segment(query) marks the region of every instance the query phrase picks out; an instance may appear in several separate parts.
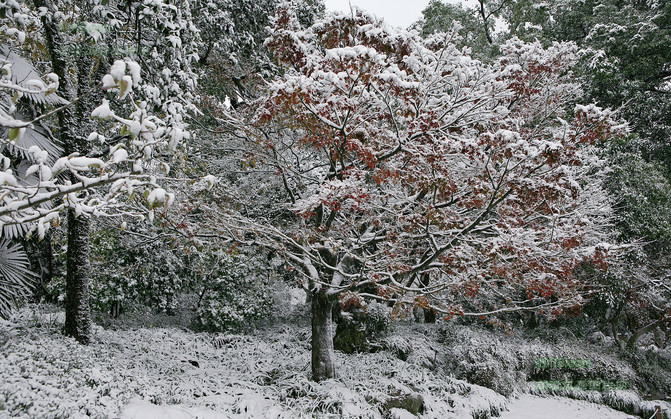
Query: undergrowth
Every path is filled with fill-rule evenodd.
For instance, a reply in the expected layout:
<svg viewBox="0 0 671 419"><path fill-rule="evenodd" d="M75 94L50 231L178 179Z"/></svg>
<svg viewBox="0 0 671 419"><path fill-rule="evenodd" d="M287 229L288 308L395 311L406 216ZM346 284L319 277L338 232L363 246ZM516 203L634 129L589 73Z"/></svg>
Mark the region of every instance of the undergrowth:
<svg viewBox="0 0 671 419"><path fill-rule="evenodd" d="M280 325L248 335L196 333L185 330L163 328L127 330L110 330L97 326L92 344L84 347L61 334L62 313L43 313L24 308L11 322L0 322L0 417L53 418L118 417L126 406L137 407L139 402L185 409L207 409L211 417L241 418L352 417L383 418L398 414L404 399L412 396L421 400L421 418L487 418L505 409L505 398L491 390L451 378L441 371L431 371L419 362L405 362L388 351L350 356L337 352L336 357L339 375L338 379L315 383L309 379L310 336L308 327Z"/></svg>
<svg viewBox="0 0 671 419"><path fill-rule="evenodd" d="M582 340L567 338L553 343L479 329L471 325L395 323L387 335L379 339L376 352L350 355L336 352L338 378L317 383L310 380L310 331L307 323L286 321L249 334L225 333L196 333L187 329L123 327L117 330L96 326L93 343L85 347L62 335L63 312L33 307L24 309L10 321L0 321L0 417L36 418L133 417L133 411L146 412L148 408L177 409L201 418L379 418L408 417L410 409L422 418L487 418L499 415L506 407L506 397L521 392L563 396L600 403L631 414L649 418L658 402L643 401L639 395L641 379L638 370L662 365L656 360L668 353L641 353L633 359L619 359L613 350L586 345ZM584 389L579 384L587 379L607 383L626 383L626 388ZM630 365L643 356L648 364L634 368ZM164 411L155 412L155 417L168 417Z"/></svg>

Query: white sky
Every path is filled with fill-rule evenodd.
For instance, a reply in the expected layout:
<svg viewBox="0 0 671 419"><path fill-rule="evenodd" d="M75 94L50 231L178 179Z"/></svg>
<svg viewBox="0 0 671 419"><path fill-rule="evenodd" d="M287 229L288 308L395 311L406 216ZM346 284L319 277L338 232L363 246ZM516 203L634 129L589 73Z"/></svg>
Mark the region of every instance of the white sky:
<svg viewBox="0 0 671 419"><path fill-rule="evenodd" d="M428 4L430 0L351 0L351 4L369 12L379 18L383 18L386 23L394 26L407 27L417 20L422 16L422 12ZM349 11L349 0L324 0L327 10ZM447 0L448 2L456 4L461 3L472 7L478 2L475 0Z"/></svg>

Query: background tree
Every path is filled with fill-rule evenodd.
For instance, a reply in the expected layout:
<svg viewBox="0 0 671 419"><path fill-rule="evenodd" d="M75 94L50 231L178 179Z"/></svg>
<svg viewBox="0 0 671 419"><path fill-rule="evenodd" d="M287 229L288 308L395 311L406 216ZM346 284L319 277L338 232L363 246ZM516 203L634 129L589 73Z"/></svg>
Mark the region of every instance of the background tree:
<svg viewBox="0 0 671 419"><path fill-rule="evenodd" d="M669 242L667 191L670 165L668 144L671 112L668 101L671 34L668 24L671 18L671 10L666 2L602 1L561 1L545 2L540 6L531 3L517 2L507 15L511 32L524 37L538 37L546 42L572 40L583 48L578 68L585 100L616 109L629 123L634 134L627 139L609 144L606 151L612 171L606 184L617 213L616 229L620 241L626 243L640 242L641 249L631 251L616 274L608 280L609 288L617 293L598 302L609 309L605 317L615 339L619 334L634 335L642 326L668 321L667 305L661 302L668 291L669 266L668 261ZM641 267L635 273L625 266L632 264ZM626 317L640 321L622 321Z"/></svg>
<svg viewBox="0 0 671 419"><path fill-rule="evenodd" d="M668 275L667 259L669 238L664 216L668 211L664 192L671 162L668 158L669 119L668 96L669 73L669 29L670 10L666 2L613 1L609 0L591 1L562 0L543 2L517 0L503 2L499 15L507 25L506 33L500 34L500 39L516 36L527 41L540 40L546 47L557 41L573 41L582 49L575 70L583 90L582 101L616 109L619 115L628 121L634 134L620 141L603 144L600 149L612 170L605 184L617 216L614 234L622 244L639 242L643 248L630 251L606 281L606 289L619 290L616 297L607 291L594 304L610 309L594 317L609 327L614 322L623 328L618 333L631 334L638 328L630 320L626 326L618 313L622 314L642 304L648 307L646 316L638 316L654 322L649 316L654 312L658 313L658 321L666 319L666 304L653 303L664 290ZM442 7L426 8L438 16L447 16L446 22L452 19L446 5L436 4ZM634 273L626 265L642 263L646 268ZM439 17L423 23L433 22L439 27L445 24ZM653 180L652 186L643 179ZM615 305L604 304L605 300Z"/></svg>
<svg viewBox="0 0 671 419"><path fill-rule="evenodd" d="M513 2L506 15L512 34L522 37L538 37L547 41L574 41L585 50L580 70L587 100L619 110L640 138L639 150L646 158L666 159L666 139L669 135L669 109L666 101L669 76L668 65L671 59L668 46L671 41L671 34L668 23L671 18L671 10L666 2L615 1L607 0L585 2L568 0L545 2L539 5L534 2Z"/></svg>
<svg viewBox="0 0 671 419"><path fill-rule="evenodd" d="M258 94L256 90L258 85L262 83L263 79L272 77L277 73L278 69L269 51L263 44L268 34L267 28L270 24L269 19L274 15L276 7L282 2L278 0L253 1L247 0L219 0L215 1L198 1L194 4L195 10L195 22L202 34L202 47L200 53L200 64L207 67L207 76L202 79L201 90L211 98L203 103L205 111L212 105L212 97L223 101L227 97L231 104L236 107L242 102L253 100ZM315 17L324 13L325 7L321 0L294 0L290 3L299 17L301 24L309 26Z"/></svg>
<svg viewBox="0 0 671 419"><path fill-rule="evenodd" d="M466 47L471 50L473 57L487 61L495 58L496 51L495 46L487 38L487 32L484 30L482 21L478 17L478 12L474 9L458 4L445 3L438 0L432 0L422 12L422 18L412 26L421 31L422 36L426 37L439 32L452 32L454 25L459 25L458 33L460 38L457 44L460 47Z"/></svg>

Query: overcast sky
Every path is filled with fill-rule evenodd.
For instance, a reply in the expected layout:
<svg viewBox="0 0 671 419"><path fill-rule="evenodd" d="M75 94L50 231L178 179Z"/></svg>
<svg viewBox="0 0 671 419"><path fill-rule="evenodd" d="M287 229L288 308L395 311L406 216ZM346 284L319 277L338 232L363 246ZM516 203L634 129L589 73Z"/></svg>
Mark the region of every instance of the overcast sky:
<svg viewBox="0 0 671 419"><path fill-rule="evenodd" d="M422 16L421 12L428 4L430 0L351 0L352 5L357 6L380 18L382 18L389 24L395 26L407 27ZM349 0L325 0L326 8L329 10L349 11ZM460 3L472 6L478 1L474 0L447 0L451 3Z"/></svg>

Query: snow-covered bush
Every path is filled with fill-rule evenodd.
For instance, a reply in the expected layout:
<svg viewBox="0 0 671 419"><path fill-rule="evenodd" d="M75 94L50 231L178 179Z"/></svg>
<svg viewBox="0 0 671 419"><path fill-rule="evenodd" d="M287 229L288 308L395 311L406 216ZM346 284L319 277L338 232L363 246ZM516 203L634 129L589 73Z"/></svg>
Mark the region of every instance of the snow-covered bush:
<svg viewBox="0 0 671 419"><path fill-rule="evenodd" d="M334 348L342 351L346 353L361 352L365 352L381 348L380 340L387 332L391 324L391 308L383 304L373 301L363 306L349 306L346 300L341 299L340 311L337 320L337 326L334 337Z"/></svg>
<svg viewBox="0 0 671 419"><path fill-rule="evenodd" d="M195 324L198 328L210 331L250 330L261 321L275 315L274 297L277 280L275 270L264 266L265 260L255 255L238 253L229 249L205 249L199 251L178 241L167 239L160 232L144 231L130 231L139 226L131 225L125 231L109 226L96 229L91 236L91 304L98 312L109 313L113 319L131 307L136 311L147 314L164 312L172 315L180 311L195 310ZM59 273L47 288L56 299L63 301L65 297L64 269L59 269ZM56 256L63 266L67 247L61 234L54 234L54 240L60 250ZM179 306L187 295L192 297L185 306Z"/></svg>
<svg viewBox="0 0 671 419"><path fill-rule="evenodd" d="M269 270L263 269L258 258L253 255L238 254L219 249L210 251L198 256L199 262L199 271L196 275L203 288L200 292L200 299L197 310L197 323L200 328L211 331L249 330L254 328L260 322L271 317L273 310L273 299L272 284L274 280Z"/></svg>
<svg viewBox="0 0 671 419"><path fill-rule="evenodd" d="M671 349L661 350L652 345L640 351L631 351L626 354L627 359L631 364L639 377L636 386L644 392L648 394L671 394L671 374L668 373L671 371Z"/></svg>
<svg viewBox="0 0 671 419"><path fill-rule="evenodd" d="M180 248L161 238L147 239L145 235L128 234L112 226L103 226L92 232L90 240L91 248L91 304L94 309L116 317L131 304L139 304L150 308L154 311L172 313L177 307L177 296L181 293L190 291L193 285L189 276L184 274L183 253ZM52 295L61 301L65 298L65 269L60 269L54 280L47 285ZM65 265L67 245L64 237L59 232L53 236L60 251L55 256Z"/></svg>
<svg viewBox="0 0 671 419"><path fill-rule="evenodd" d="M188 277L180 274L183 269L179 250L170 248L169 244L161 240L154 241L146 244L130 243L119 236L118 232L103 230L94 235L92 239L92 247L100 259L92 260L93 264L98 264L92 290L93 297L101 308L112 308L116 302L122 303L126 300L133 300L159 311L172 312L176 307L176 295L189 287ZM109 236L116 236L118 246L113 245Z"/></svg>
<svg viewBox="0 0 671 419"><path fill-rule="evenodd" d="M636 388L636 374L630 365L618 359L616 354L607 352L607 348L598 351L593 347L585 347L584 341L565 338L562 342L550 343L536 339L529 341L520 336L507 336L502 333L481 330L471 327L458 326L446 328L444 342L447 347L443 367L454 373L456 377L489 388L506 395L527 389L527 382L531 382L530 388L535 391L558 391L563 383L566 388L580 389L582 380L596 380L603 384L604 392L615 386L631 388ZM560 390L561 395L572 395ZM552 386L544 385L551 382Z"/></svg>

